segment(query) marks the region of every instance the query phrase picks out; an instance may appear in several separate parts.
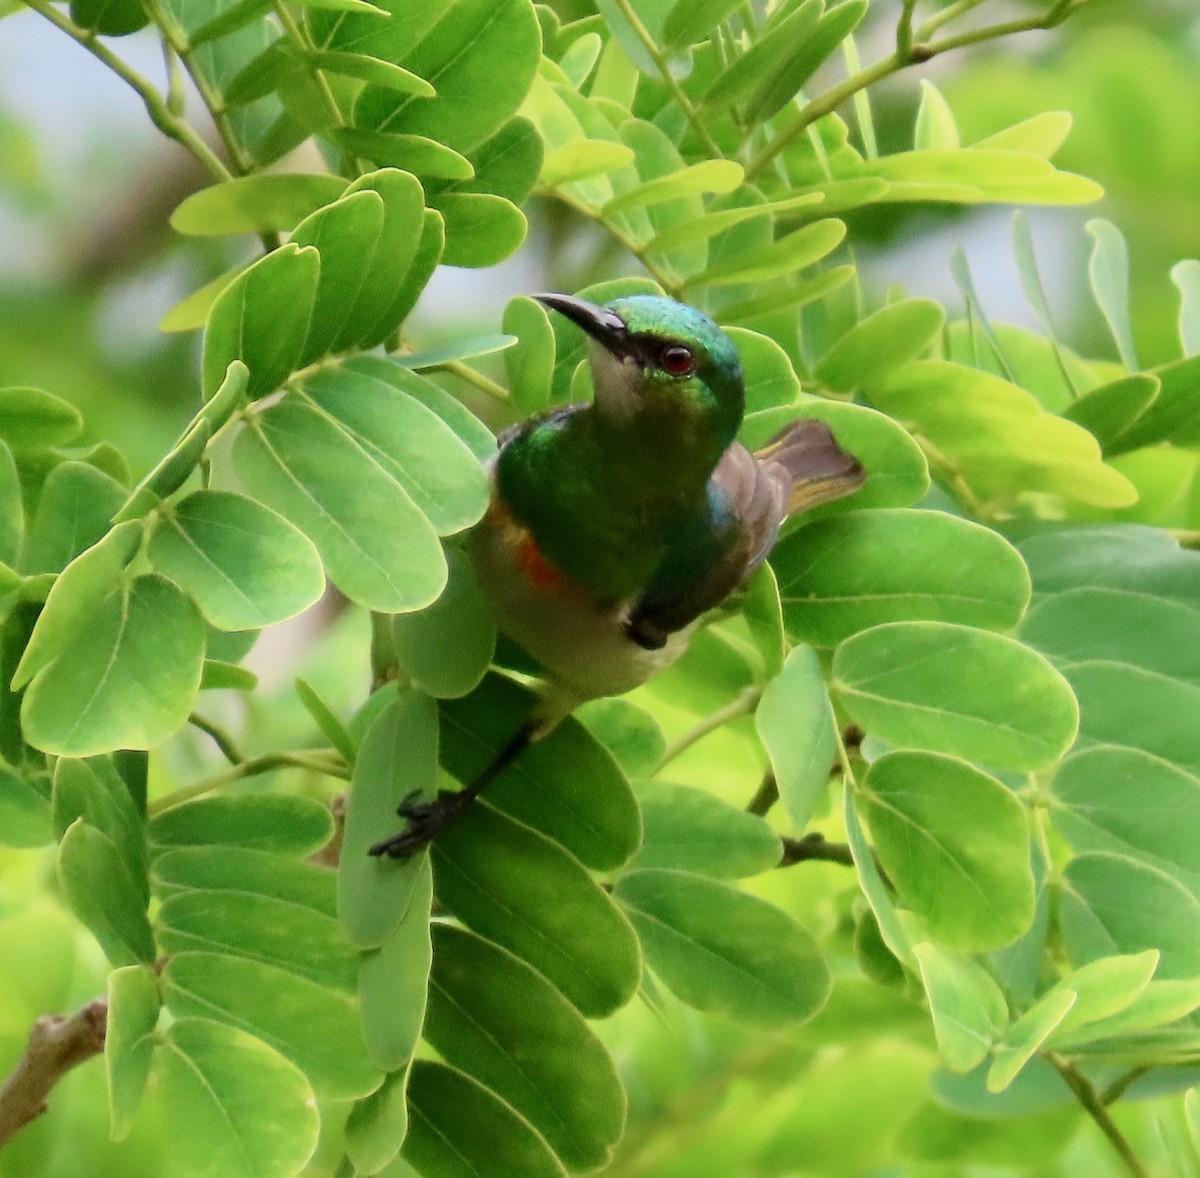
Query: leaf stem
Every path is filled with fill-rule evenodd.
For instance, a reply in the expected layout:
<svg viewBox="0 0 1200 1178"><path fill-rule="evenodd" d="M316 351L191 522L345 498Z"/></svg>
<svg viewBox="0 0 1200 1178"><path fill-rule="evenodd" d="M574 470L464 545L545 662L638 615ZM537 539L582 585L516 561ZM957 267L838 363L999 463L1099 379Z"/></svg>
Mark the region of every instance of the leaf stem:
<svg viewBox="0 0 1200 1178"><path fill-rule="evenodd" d="M1083 1108L1095 1123L1113 1147L1132 1178L1151 1178L1150 1172L1136 1155L1129 1142L1112 1119L1102 1100L1089 1080L1071 1063L1053 1053L1047 1053L1047 1059L1063 1079Z"/></svg>
<svg viewBox="0 0 1200 1178"><path fill-rule="evenodd" d="M762 817L767 814L779 798L778 784L773 772L768 771L764 776L755 794L746 806L746 812Z"/></svg>
<svg viewBox="0 0 1200 1178"><path fill-rule="evenodd" d="M724 153L700 118L699 114L679 82L671 72L668 59L634 9L629 0L616 0L617 5L653 61L662 78L695 134L711 157L718 159L724 158Z"/></svg>
<svg viewBox="0 0 1200 1178"><path fill-rule="evenodd" d="M185 802L248 778L278 769L294 767L345 780L349 779L349 770L332 749L320 749L303 752L296 751L266 754L246 760L221 773L180 788L152 802L148 808L149 815L153 817Z"/></svg>
<svg viewBox="0 0 1200 1178"><path fill-rule="evenodd" d="M22 0L28 7L53 24L97 59L130 86L140 98L152 123L165 135L181 145L197 159L215 181L232 179L232 173L203 139L181 118L172 112L168 102L149 81L111 51L90 32L78 26L47 0Z"/></svg>
<svg viewBox="0 0 1200 1178"><path fill-rule="evenodd" d="M1127 1089L1140 1078L1152 1070L1152 1065L1140 1065L1131 1068L1112 1081L1100 1094L1101 1103L1106 1106L1111 1105L1121 1098Z"/></svg>
<svg viewBox="0 0 1200 1178"><path fill-rule="evenodd" d="M744 689L728 704L709 715L687 730L667 746L652 772L651 776L657 775L663 768L700 740L735 719L753 711L762 693L762 686L752 685Z"/></svg>
<svg viewBox="0 0 1200 1178"><path fill-rule="evenodd" d="M233 740L223 728L196 713L192 713L188 718L188 723L210 737L215 743L222 754L232 765L239 765L245 761Z"/></svg>
<svg viewBox="0 0 1200 1178"><path fill-rule="evenodd" d="M511 400L509 392L503 386L461 361L451 360L439 366L476 388L497 400L508 404Z"/></svg>
<svg viewBox="0 0 1200 1178"><path fill-rule="evenodd" d="M831 113L847 99L879 81L912 65L928 61L941 54L972 45L1023 32L1051 29L1066 20L1071 14L1091 0L1059 0L1052 8L1040 15L998 23L933 42L927 42L914 38L905 51L902 45L904 16L898 29L897 48L893 54L857 72L809 102L789 125L781 129L746 166L745 178L748 182L766 167L814 122Z"/></svg>
<svg viewBox="0 0 1200 1178"><path fill-rule="evenodd" d="M813 831L798 839L782 837L783 854L777 866L781 868L809 861L825 861L851 867L856 866L849 844L829 842L821 832Z"/></svg>

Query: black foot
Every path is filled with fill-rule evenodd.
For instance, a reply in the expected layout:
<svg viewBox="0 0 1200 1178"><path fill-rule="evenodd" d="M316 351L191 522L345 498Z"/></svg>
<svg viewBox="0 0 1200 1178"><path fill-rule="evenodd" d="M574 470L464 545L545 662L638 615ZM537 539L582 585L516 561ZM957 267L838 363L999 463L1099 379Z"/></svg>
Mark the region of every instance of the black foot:
<svg viewBox="0 0 1200 1178"><path fill-rule="evenodd" d="M371 856L385 856L395 859L407 859L425 847L439 834L462 816L474 800L474 793L468 790L454 791L440 790L435 800L428 802L418 802L419 791L409 794L398 807L399 816L408 820L409 825L406 830L369 848Z"/></svg>

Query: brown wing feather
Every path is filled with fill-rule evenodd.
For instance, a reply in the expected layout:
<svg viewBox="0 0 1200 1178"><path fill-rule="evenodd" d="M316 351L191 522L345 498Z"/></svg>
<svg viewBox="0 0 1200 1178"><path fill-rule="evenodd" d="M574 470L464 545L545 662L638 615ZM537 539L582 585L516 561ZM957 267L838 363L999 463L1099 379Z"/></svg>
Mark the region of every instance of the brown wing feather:
<svg viewBox="0 0 1200 1178"><path fill-rule="evenodd" d="M809 419L791 423L756 453L736 442L725 451L711 478L727 495L739 525L735 539L717 563L704 569L695 582L663 599L646 598L634 607L626 627L631 639L648 648L662 647L669 633L684 628L742 586L769 555L784 520L797 512L846 496L862 486L866 475L857 460L840 448L826 423Z"/></svg>

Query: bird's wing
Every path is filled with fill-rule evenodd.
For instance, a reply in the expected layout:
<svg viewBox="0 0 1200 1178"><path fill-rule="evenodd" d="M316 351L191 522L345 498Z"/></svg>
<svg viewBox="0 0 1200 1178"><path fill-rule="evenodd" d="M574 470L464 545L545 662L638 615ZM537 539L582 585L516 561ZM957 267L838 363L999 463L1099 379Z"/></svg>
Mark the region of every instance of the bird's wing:
<svg viewBox="0 0 1200 1178"><path fill-rule="evenodd" d="M710 501L728 513L728 521L714 519L706 535L710 552L698 551L686 536L668 556L662 569L631 611L625 628L631 639L651 649L663 646L669 634L685 627L741 587L768 556L777 539L780 526L789 516L850 494L862 486L866 476L859 462L840 448L826 423L808 419L791 423L760 451L752 452L737 442L724 453L713 475Z"/></svg>

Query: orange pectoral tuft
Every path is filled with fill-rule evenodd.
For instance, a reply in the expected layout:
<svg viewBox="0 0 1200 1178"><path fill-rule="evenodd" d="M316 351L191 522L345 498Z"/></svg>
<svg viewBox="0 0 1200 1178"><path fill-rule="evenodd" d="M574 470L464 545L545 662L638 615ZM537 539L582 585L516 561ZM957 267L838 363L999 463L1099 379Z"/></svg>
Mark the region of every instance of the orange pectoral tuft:
<svg viewBox="0 0 1200 1178"><path fill-rule="evenodd" d="M565 588L569 585L569 580L558 568L546 560L531 534L526 532L519 543L516 552L516 563L532 586L543 591L553 591Z"/></svg>

